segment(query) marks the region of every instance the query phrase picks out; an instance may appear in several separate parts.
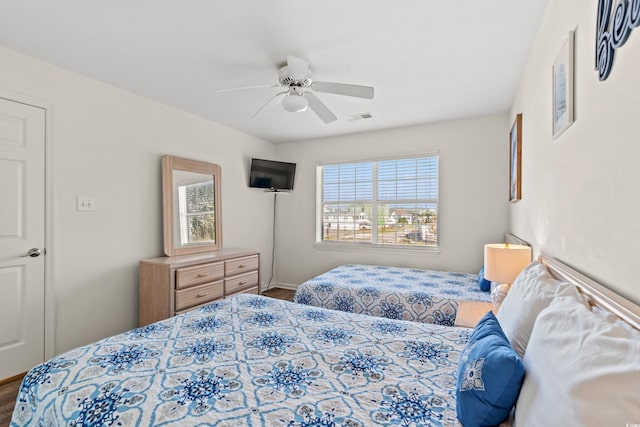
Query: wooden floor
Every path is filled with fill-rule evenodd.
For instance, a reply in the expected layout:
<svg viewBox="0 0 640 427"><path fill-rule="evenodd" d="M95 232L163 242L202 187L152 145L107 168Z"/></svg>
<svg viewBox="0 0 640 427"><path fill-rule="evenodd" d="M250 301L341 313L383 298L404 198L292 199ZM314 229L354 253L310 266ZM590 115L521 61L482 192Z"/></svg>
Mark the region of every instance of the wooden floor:
<svg viewBox="0 0 640 427"><path fill-rule="evenodd" d="M0 386L0 427L5 427L9 426L19 388L22 378L20 378Z"/></svg>
<svg viewBox="0 0 640 427"><path fill-rule="evenodd" d="M10 422L18 392L22 380L21 378L0 386L0 427L8 427ZM264 295L273 298L291 301L293 298L295 291L281 288L272 288L262 294Z"/></svg>
<svg viewBox="0 0 640 427"><path fill-rule="evenodd" d="M276 287L262 293L265 296L285 300L292 301L295 291L281 288Z"/></svg>

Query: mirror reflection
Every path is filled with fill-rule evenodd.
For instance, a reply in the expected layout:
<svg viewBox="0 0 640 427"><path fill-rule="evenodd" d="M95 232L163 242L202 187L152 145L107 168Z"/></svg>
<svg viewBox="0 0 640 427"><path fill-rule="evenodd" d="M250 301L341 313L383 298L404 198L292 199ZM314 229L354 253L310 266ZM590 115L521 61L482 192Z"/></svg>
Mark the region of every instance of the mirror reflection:
<svg viewBox="0 0 640 427"><path fill-rule="evenodd" d="M174 241L182 246L198 244L214 244L216 240L215 227L214 184L214 176L174 169L173 173L174 191L174 207L177 211L173 213L175 218L174 231Z"/></svg>
<svg viewBox="0 0 640 427"><path fill-rule="evenodd" d="M214 164L171 156L163 156L163 192L164 242L165 254L171 256L217 250L222 247L221 223L220 178L220 167Z"/></svg>

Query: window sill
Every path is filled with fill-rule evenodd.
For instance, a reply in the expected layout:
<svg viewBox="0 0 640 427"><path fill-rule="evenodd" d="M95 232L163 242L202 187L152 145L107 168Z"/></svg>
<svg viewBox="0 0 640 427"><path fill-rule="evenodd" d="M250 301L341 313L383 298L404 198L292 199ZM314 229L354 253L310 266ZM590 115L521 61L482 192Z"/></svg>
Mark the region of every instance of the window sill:
<svg viewBox="0 0 640 427"><path fill-rule="evenodd" d="M313 245L317 250L336 251L347 251L351 252L358 251L367 251L376 252L388 250L393 251L401 251L419 253L426 253L432 255L438 255L442 251L437 247L414 247L399 245L377 245L365 243L341 243L333 242L329 243L325 242L317 242Z"/></svg>

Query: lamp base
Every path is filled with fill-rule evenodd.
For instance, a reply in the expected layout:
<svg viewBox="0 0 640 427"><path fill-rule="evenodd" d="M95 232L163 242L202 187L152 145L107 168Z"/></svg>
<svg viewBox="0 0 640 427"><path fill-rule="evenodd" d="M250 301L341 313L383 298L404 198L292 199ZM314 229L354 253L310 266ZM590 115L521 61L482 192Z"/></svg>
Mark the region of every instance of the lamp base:
<svg viewBox="0 0 640 427"><path fill-rule="evenodd" d="M491 300L494 306L494 312L497 313L509 290L512 285L506 284L499 284L492 281L491 288Z"/></svg>

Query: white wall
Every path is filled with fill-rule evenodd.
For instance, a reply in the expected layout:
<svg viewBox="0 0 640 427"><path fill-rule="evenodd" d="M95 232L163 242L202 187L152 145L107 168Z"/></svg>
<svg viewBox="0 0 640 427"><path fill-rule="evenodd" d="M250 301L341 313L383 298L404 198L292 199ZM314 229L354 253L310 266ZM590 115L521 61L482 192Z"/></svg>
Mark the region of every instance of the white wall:
<svg viewBox="0 0 640 427"><path fill-rule="evenodd" d="M247 188L249 158L253 156L270 158L274 153L274 145L214 123L2 48L0 48L0 85L5 94L9 91L42 99L52 106L52 140L48 142L53 149L53 212L53 241L48 243L47 262L53 262L53 289L55 293L56 351L60 352L137 326L137 288L138 260L162 255L161 155L170 154L216 163L222 166L223 233L224 247L248 247L262 251L263 278L271 274L271 205L262 193ZM80 213L75 211L75 199L78 195L95 197L96 212Z"/></svg>
<svg viewBox="0 0 640 427"><path fill-rule="evenodd" d="M640 112L640 28L635 28L625 45L616 51L611 76L602 83L594 69L597 0L554 0L549 3L511 112L511 119L519 112L523 112L523 199L511 207L511 225L513 232L532 243L536 251L557 257L632 299L640 303L637 263L640 258L640 199L637 192L640 179L640 145L638 140ZM575 29L575 123L554 141L551 136L551 67L569 31Z"/></svg>
<svg viewBox="0 0 640 427"><path fill-rule="evenodd" d="M278 144L276 148L279 160L295 162L297 166L294 192L278 197L277 222L276 283L296 285L335 266L347 263L378 264L477 272L483 263L483 244L501 240L508 229L508 120L506 114L466 120L462 120L302 142ZM440 253L436 254L423 251L390 249L375 249L352 251L316 249L315 244L315 162L343 161L440 151Z"/></svg>

